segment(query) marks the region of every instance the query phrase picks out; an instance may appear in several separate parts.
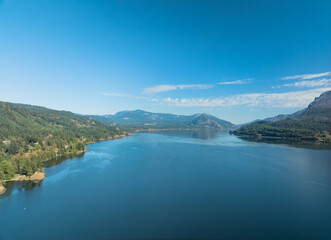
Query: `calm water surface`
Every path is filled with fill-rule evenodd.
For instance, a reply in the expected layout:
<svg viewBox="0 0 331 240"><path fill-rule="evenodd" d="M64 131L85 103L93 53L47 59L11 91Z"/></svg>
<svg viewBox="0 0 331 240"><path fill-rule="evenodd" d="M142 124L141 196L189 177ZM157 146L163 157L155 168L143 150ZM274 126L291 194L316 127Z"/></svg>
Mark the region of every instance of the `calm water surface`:
<svg viewBox="0 0 331 240"><path fill-rule="evenodd" d="M8 194L0 200L0 239L35 239L163 239L331 239L331 150L313 150L268 144L247 142L226 133L214 132L196 132L185 131L141 134L127 138L90 145L84 156L65 161L55 166L45 169L46 177L41 184L26 183L9 186Z"/></svg>

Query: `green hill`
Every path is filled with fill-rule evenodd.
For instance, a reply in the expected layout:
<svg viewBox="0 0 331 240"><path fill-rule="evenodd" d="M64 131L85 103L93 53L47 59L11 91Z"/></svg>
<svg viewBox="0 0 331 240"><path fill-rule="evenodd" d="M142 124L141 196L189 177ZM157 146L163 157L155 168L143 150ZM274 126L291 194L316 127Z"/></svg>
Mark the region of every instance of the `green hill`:
<svg viewBox="0 0 331 240"><path fill-rule="evenodd" d="M132 111L122 111L117 113L113 115L90 115L89 117L100 121L104 123L117 124L126 128L147 129L168 129L191 128L209 128L228 129L232 129L236 127L235 125L230 122L220 119L211 115L205 114L196 114L187 116L185 115L180 115L160 113L154 113L148 112L141 110L136 110Z"/></svg>
<svg viewBox="0 0 331 240"><path fill-rule="evenodd" d="M230 133L232 133L241 136L249 140L260 141L265 141L283 143L307 143L324 144L331 145L331 90L322 94L317 98L302 112L297 116L273 122L263 121L259 121L242 127Z"/></svg>
<svg viewBox="0 0 331 240"><path fill-rule="evenodd" d="M112 126L101 123L93 119L75 114L67 111L58 111L49 109L42 107L20 104L15 104L4 102L0 102L0 179L9 179L16 174L26 175L30 175L42 167L42 161L66 154L73 154L84 151L87 143L111 138L121 133L117 129Z"/></svg>

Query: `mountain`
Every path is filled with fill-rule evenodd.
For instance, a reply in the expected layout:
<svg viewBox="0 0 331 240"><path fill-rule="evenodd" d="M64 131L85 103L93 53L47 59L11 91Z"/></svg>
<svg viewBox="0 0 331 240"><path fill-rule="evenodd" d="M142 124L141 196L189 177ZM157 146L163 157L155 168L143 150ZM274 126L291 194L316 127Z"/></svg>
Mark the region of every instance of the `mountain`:
<svg viewBox="0 0 331 240"><path fill-rule="evenodd" d="M246 125L230 133L238 135L250 140L259 141L267 141L285 143L314 143L331 145L331 91L323 93L317 98L305 109L295 113L283 120L271 121L260 121Z"/></svg>
<svg viewBox="0 0 331 240"><path fill-rule="evenodd" d="M117 124L111 119L110 119L108 115L85 115L85 116L96 120L100 122L105 124L109 124L114 126Z"/></svg>
<svg viewBox="0 0 331 240"><path fill-rule="evenodd" d="M285 119L297 117L303 114L303 112L307 109L303 109L291 114L280 114L276 116L263 119L264 120L258 119L257 119L247 123L237 125L241 127L242 126L248 125L256 122L263 121L272 122L276 122L281 120L285 120Z"/></svg>
<svg viewBox="0 0 331 240"><path fill-rule="evenodd" d="M8 179L17 174L26 175L30 175L42 167L42 161L62 155L71 154L84 151L87 143L105 139L109 139L121 133L119 130L112 126L104 124L91 118L79 115L66 111L59 111L37 106L0 102L0 179Z"/></svg>
<svg viewBox="0 0 331 240"><path fill-rule="evenodd" d="M323 121L330 122L331 120L331 90L327 92L323 93L310 104L309 105L307 109L298 117L298 119L308 121Z"/></svg>
<svg viewBox="0 0 331 240"><path fill-rule="evenodd" d="M285 119L298 117L302 115L306 109L302 109L304 110L300 110L292 114L281 114L274 117L267 118L262 121L275 122L282 120L286 120Z"/></svg>
<svg viewBox="0 0 331 240"><path fill-rule="evenodd" d="M194 117L195 118L191 121L191 125L198 127L205 128L218 128L222 129L223 128L228 129L235 128L236 126L228 121L222 120L211 115L209 115L204 113L202 114L197 114L193 115Z"/></svg>
<svg viewBox="0 0 331 240"><path fill-rule="evenodd" d="M158 113L154 113L148 112L141 110L137 109L139 110L129 111L123 111L119 112L114 115L106 115L106 116L114 121L118 124L123 125L144 125L148 124L149 125L172 123L181 123L187 121L189 118L189 116L178 115L168 114Z"/></svg>
<svg viewBox="0 0 331 240"><path fill-rule="evenodd" d="M141 110L135 110L133 111L123 111L119 112L114 115L88 115L92 118L100 121L104 123L111 120L120 125L133 128L146 129L154 128L154 129L177 128L211 128L228 129L232 129L236 127L235 125L229 122L204 113L202 114L196 114L187 116L185 115L179 115L159 113L154 113L148 112Z"/></svg>
<svg viewBox="0 0 331 240"><path fill-rule="evenodd" d="M236 125L239 127L251 124L256 122L263 121L261 119L257 119L246 123Z"/></svg>

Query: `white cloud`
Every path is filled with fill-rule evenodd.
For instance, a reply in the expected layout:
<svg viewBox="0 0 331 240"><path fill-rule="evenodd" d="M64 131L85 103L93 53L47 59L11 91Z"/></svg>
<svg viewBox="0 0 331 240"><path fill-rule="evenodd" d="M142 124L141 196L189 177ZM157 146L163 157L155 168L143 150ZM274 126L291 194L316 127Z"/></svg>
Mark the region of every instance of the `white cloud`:
<svg viewBox="0 0 331 240"><path fill-rule="evenodd" d="M317 78L326 76L330 76L331 74L330 70L329 72L313 74L306 74L291 76L282 77L281 79L284 80L288 80L297 79L304 80Z"/></svg>
<svg viewBox="0 0 331 240"><path fill-rule="evenodd" d="M238 80L234 81L222 82L217 83L217 84L222 85L232 85L243 84L247 84L251 79L252 81L252 78L248 78L246 79Z"/></svg>
<svg viewBox="0 0 331 240"><path fill-rule="evenodd" d="M176 90L191 89L209 89L214 87L214 85L202 84L185 84L187 85L182 84L180 85L159 85L151 87L144 89L142 93L145 94L151 95L154 94Z"/></svg>
<svg viewBox="0 0 331 240"><path fill-rule="evenodd" d="M303 91L297 91L281 93L259 93L243 94L235 95L227 97L221 97L212 99L208 98L166 98L161 100L161 102L174 106L185 107L211 107L234 106L241 105L269 107L281 107L285 108L300 107L306 107L309 103L313 101L315 97L326 91L331 90L331 88L318 88L320 89L315 89Z"/></svg>
<svg viewBox="0 0 331 240"><path fill-rule="evenodd" d="M304 81L300 81L288 84L284 84L281 86L290 87L323 87L330 86L331 84L331 79L318 79L320 80Z"/></svg>

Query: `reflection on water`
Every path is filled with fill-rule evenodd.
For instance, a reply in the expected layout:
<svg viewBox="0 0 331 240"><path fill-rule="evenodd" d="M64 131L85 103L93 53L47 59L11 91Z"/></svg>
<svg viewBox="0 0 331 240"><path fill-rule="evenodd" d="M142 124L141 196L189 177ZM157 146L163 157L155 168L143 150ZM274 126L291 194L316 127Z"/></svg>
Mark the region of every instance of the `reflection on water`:
<svg viewBox="0 0 331 240"><path fill-rule="evenodd" d="M71 159L78 159L76 158L80 159L83 158L83 157L85 153L81 153L79 154L74 154L62 156L49 160L43 163L43 165L45 168L49 168L50 167L55 166L63 162L64 161Z"/></svg>
<svg viewBox="0 0 331 240"><path fill-rule="evenodd" d="M20 182L8 182L3 185L7 189L6 193L0 196L0 199L2 199L23 191L28 191L36 187L37 187L41 186L42 182L24 181ZM81 154L74 154L62 156L49 160L43 163L44 168L49 168L53 166L55 166L67 160L76 159L82 159L84 155L84 153L79 153ZM53 178L48 178L45 182L50 182L57 177L61 177L59 176L53 176Z"/></svg>
<svg viewBox="0 0 331 240"><path fill-rule="evenodd" d="M0 196L0 199L3 199L12 195L14 195L19 192L26 191L28 191L36 187L37 187L41 186L41 182L25 181L23 182L8 182L4 184L4 186L7 190L5 194Z"/></svg>
<svg viewBox="0 0 331 240"><path fill-rule="evenodd" d="M269 138L257 139L244 137L238 136L241 139L248 142L264 143L271 144L276 144L287 145L291 147L307 149L318 150L331 150L331 146L329 145L316 144L308 143L294 143L292 142L284 143L284 141L279 139Z"/></svg>
<svg viewBox="0 0 331 240"><path fill-rule="evenodd" d="M52 176L48 177L43 180L43 184L45 184L57 182L65 178L70 175L72 175L76 173L84 172L86 170L78 169L72 169L69 167L66 168L58 173Z"/></svg>
<svg viewBox="0 0 331 240"><path fill-rule="evenodd" d="M179 137L192 138L196 138L206 140L216 138L219 134L228 132L228 130L208 129L198 129L194 130L180 130L182 131L174 130L170 130L151 132L154 133L160 134L162 135Z"/></svg>
<svg viewBox="0 0 331 240"><path fill-rule="evenodd" d="M242 140L225 132L211 139L205 140L214 136L215 130L205 131L168 131L155 134L149 133L140 133L128 138L91 144L83 158L65 161L56 166L45 169L46 177L40 184L20 183L7 192L13 196L0 200L0 239L32 239L36 240L53 239L192 239L276 239L288 240L297 239L331 239L331 170L330 151L320 151L294 148L282 145L253 143ZM24 192L24 187L34 190ZM61 162L53 160L54 164Z"/></svg>

